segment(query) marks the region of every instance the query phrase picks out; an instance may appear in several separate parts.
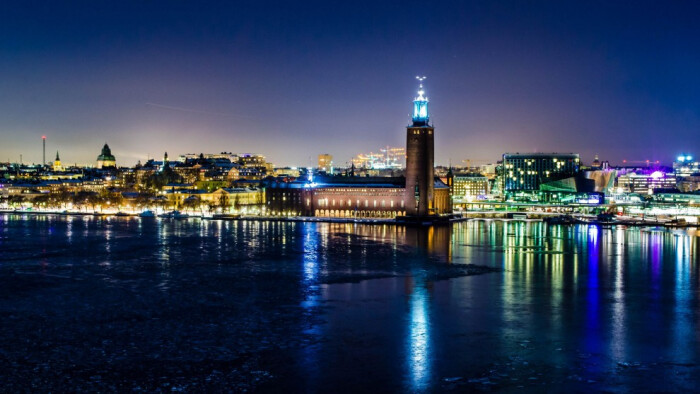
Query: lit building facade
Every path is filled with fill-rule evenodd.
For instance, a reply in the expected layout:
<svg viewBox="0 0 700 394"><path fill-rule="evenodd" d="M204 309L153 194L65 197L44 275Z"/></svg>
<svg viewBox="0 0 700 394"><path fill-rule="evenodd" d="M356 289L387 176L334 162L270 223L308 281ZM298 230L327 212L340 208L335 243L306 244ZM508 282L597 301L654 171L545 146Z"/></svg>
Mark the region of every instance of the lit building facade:
<svg viewBox="0 0 700 394"><path fill-rule="evenodd" d="M693 156L685 154L678 156L676 160L673 164L673 168L674 174L679 180L683 178L688 177L700 173L700 161L693 159Z"/></svg>
<svg viewBox="0 0 700 394"><path fill-rule="evenodd" d="M390 147L389 146L380 149L380 153L375 153L373 152L360 154L354 157L352 160L353 165L357 168L380 170L398 170L404 168L404 164L406 152L405 148L401 147Z"/></svg>
<svg viewBox="0 0 700 394"><path fill-rule="evenodd" d="M570 153L507 153L503 155L503 163L501 168L502 174L503 190L505 193L522 191L537 191L542 183L570 177L577 175L580 169L580 158L578 154Z"/></svg>
<svg viewBox="0 0 700 394"><path fill-rule="evenodd" d="M272 172L273 168L272 164L267 162L265 157L263 155L255 154L239 154L238 157L238 163L245 168L252 168L259 169L263 170L267 172Z"/></svg>
<svg viewBox="0 0 700 394"><path fill-rule="evenodd" d="M319 154L318 157L318 170L323 172L330 173L332 172L333 164L333 156L329 154Z"/></svg>
<svg viewBox="0 0 700 394"><path fill-rule="evenodd" d="M618 192L634 193L649 194L653 194L654 190L659 189L676 189L676 177L672 174L667 173L660 171L655 171L651 173L638 173L632 172L622 175L617 178L617 184Z"/></svg>
<svg viewBox="0 0 700 394"><path fill-rule="evenodd" d="M266 213L275 216L306 216L352 218L392 218L406 215L405 182L404 177L352 177L338 176L318 178L311 182L301 181L268 183L265 190L266 202ZM436 212L443 214L451 212L449 187L439 180L434 180L435 199L433 205Z"/></svg>
<svg viewBox="0 0 700 394"><path fill-rule="evenodd" d="M489 186L489 180L485 175L470 173L468 174L457 174L453 176L453 196L455 200L470 200L478 198L480 196L485 196L490 193Z"/></svg>
<svg viewBox="0 0 700 394"><path fill-rule="evenodd" d="M676 160L673 164L673 169L676 180L676 186L679 191L687 193L694 192L700 190L700 162L691 155L687 154L683 154L678 156Z"/></svg>
<svg viewBox="0 0 700 394"><path fill-rule="evenodd" d="M255 188L220 188L211 192L185 188L172 188L163 191L170 206L176 208L180 208L187 207L189 202L194 206L201 206L205 205L212 209L216 209L224 213L244 209L249 210L262 208L265 199L263 190Z"/></svg>
<svg viewBox="0 0 700 394"><path fill-rule="evenodd" d="M400 178L375 178L370 180L356 177L357 182L337 183L329 183L318 185L309 192L303 202L305 206L305 211L309 216L332 217L366 217L389 218L405 215L404 188Z"/></svg>

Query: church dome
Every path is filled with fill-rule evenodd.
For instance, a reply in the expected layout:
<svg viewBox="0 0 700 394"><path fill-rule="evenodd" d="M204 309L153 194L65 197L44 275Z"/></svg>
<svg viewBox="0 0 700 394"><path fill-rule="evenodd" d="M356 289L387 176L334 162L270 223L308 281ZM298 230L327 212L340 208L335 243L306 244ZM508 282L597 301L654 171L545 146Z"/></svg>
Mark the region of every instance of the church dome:
<svg viewBox="0 0 700 394"><path fill-rule="evenodd" d="M106 142L102 149L101 153L97 158L97 168L112 167L116 167L116 161L115 156L113 156L109 147Z"/></svg>

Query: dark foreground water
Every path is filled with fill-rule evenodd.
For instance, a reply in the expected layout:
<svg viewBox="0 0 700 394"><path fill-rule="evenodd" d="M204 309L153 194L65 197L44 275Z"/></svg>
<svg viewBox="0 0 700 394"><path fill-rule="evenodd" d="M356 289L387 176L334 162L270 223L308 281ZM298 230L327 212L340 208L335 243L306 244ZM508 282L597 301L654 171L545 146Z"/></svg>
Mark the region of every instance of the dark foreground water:
<svg viewBox="0 0 700 394"><path fill-rule="evenodd" d="M466 222L450 227L428 229L342 224L265 222L234 222L156 219L0 215L0 391L222 391L347 392L388 391L700 391L700 233L658 229L549 226L541 223Z"/></svg>

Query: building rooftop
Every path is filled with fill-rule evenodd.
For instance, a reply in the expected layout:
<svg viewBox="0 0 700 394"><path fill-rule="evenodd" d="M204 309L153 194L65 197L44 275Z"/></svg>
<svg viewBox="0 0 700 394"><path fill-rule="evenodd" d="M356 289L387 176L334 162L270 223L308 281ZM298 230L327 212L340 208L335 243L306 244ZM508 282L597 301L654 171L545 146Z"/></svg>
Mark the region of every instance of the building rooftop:
<svg viewBox="0 0 700 394"><path fill-rule="evenodd" d="M565 156L569 156L577 158L580 156L576 153L559 153L555 152L547 153L524 153L516 152L514 153L504 153L503 156L506 157L544 157L559 156L557 157Z"/></svg>

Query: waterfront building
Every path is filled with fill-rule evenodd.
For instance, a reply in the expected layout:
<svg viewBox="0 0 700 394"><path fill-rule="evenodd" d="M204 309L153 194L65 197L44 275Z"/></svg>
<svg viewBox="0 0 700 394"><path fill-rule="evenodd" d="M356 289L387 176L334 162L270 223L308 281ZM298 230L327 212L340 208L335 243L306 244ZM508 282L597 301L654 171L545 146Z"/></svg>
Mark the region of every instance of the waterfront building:
<svg viewBox="0 0 700 394"><path fill-rule="evenodd" d="M680 180L687 177L695 175L700 173L700 161L696 160L693 160L693 156L686 154L682 154L684 155L679 155L673 164L673 171L675 176Z"/></svg>
<svg viewBox="0 0 700 394"><path fill-rule="evenodd" d="M590 179L594 181L594 191L600 193L608 194L612 192L614 188L617 175L617 171L609 169L598 169L596 170L591 170L583 171L583 174L586 179ZM596 168L604 168L602 165Z"/></svg>
<svg viewBox="0 0 700 394"><path fill-rule="evenodd" d="M310 183L299 180L278 180L267 180L262 183L265 188L265 213L274 216L313 216L314 211L310 205ZM306 200L307 204L303 204Z"/></svg>
<svg viewBox="0 0 700 394"><path fill-rule="evenodd" d="M289 182L274 180L264 182L266 189L266 212L272 215L281 216L353 217L362 218L392 218L406 215L405 188L405 177L315 176L312 182L305 180L298 180ZM438 179L433 179L436 198L433 204L436 213L443 214L450 212L449 187Z"/></svg>
<svg viewBox="0 0 700 394"><path fill-rule="evenodd" d="M676 177L672 174L657 170L652 172L647 171L631 172L621 175L617 179L617 193L632 193L653 194L654 190L659 189L667 190L676 188Z"/></svg>
<svg viewBox="0 0 700 394"><path fill-rule="evenodd" d="M688 193L689 192L694 192L700 190L700 173L694 173L694 174L680 178L676 178L676 185L679 191Z"/></svg>
<svg viewBox="0 0 700 394"><path fill-rule="evenodd" d="M172 187L163 191L169 208L179 209L194 208L202 209L206 207L210 210L214 210L223 213L238 213L242 211L248 212L259 211L263 206L265 200L263 189L257 188L228 188L230 187L218 188L212 192L192 188L191 185L172 185Z"/></svg>
<svg viewBox="0 0 700 394"><path fill-rule="evenodd" d="M453 197L455 201L468 200L473 200L481 197L483 198L490 193L489 186L489 180L485 175L474 173L468 173L464 174L455 174L453 177Z"/></svg>
<svg viewBox="0 0 700 394"><path fill-rule="evenodd" d="M116 161L115 156L113 156L109 147L106 142L102 149L101 154L97 158L97 169L108 168L112 168L116 167Z"/></svg>
<svg viewBox="0 0 700 394"><path fill-rule="evenodd" d="M273 215L293 216L360 217L392 218L398 216L423 216L448 214L452 212L450 189L444 182L434 176L433 154L434 129L429 123L428 102L421 83L418 95L414 101L414 112L411 125L407 126L406 177L383 177L355 176L354 167L349 176L320 176L309 173L306 178L293 181L271 180L264 182L266 189L266 212Z"/></svg>
<svg viewBox="0 0 700 394"><path fill-rule="evenodd" d="M329 154L319 154L318 157L318 165L317 167L319 171L322 171L328 173L332 173L333 167L333 156Z"/></svg>
<svg viewBox="0 0 700 394"><path fill-rule="evenodd" d="M502 174L501 173L505 193L528 191L535 191L539 190L541 184L544 183L570 177L577 175L580 169L580 159L578 154L570 153L507 153L503 155L503 163L501 168Z"/></svg>

